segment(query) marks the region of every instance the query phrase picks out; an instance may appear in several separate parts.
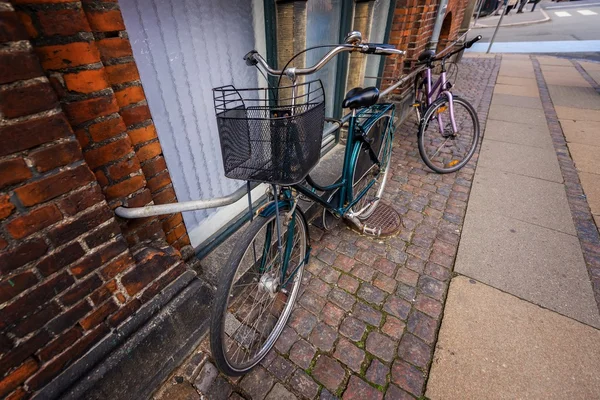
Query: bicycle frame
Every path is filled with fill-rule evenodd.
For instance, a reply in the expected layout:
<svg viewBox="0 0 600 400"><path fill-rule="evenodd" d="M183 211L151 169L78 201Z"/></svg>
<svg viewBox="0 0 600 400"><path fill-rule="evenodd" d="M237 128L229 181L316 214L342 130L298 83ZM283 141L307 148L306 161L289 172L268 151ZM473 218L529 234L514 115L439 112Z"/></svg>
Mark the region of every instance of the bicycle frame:
<svg viewBox="0 0 600 400"><path fill-rule="evenodd" d="M432 67L426 67L426 73L427 91L426 96L428 108L432 103L443 95L447 97L450 110L450 119L454 135L458 132L454 115L453 98L452 94L447 86L448 82L447 80L445 67L442 64L442 70L440 75L432 87ZM438 113L438 118L440 133L443 133L443 126L442 116ZM434 96L437 90L437 96Z"/></svg>
<svg viewBox="0 0 600 400"><path fill-rule="evenodd" d="M353 174L353 166L358 162L358 158L360 154L361 143L356 140L356 133L362 129L366 131L371 128L374 123L380 119L387 117L389 121L381 135L391 135L390 139L393 140L393 131L392 126L394 114L394 106L391 104L378 104L362 110L358 112L354 111L349 120L348 136L344 154L344 159L342 171L342 176L335 183L325 186L321 186L314 182L309 174L306 180L308 187L299 184L293 186L294 189L318 203L338 216L344 216L367 192L375 182L375 180L371 181L359 194L352 196ZM337 190L341 191L337 202L324 200L323 197L316 193L316 190L327 193ZM378 108L381 109L370 116L361 124L358 120Z"/></svg>

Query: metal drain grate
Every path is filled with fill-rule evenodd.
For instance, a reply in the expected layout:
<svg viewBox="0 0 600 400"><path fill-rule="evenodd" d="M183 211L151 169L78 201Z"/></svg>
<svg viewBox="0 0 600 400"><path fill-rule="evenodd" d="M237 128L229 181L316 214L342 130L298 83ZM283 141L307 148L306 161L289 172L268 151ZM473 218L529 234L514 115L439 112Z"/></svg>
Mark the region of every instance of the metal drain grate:
<svg viewBox="0 0 600 400"><path fill-rule="evenodd" d="M397 211L396 211L390 206L381 202L380 203L372 215L366 220L362 222L370 229L374 229L380 232L379 237L392 235L398 232L401 226L401 218Z"/></svg>

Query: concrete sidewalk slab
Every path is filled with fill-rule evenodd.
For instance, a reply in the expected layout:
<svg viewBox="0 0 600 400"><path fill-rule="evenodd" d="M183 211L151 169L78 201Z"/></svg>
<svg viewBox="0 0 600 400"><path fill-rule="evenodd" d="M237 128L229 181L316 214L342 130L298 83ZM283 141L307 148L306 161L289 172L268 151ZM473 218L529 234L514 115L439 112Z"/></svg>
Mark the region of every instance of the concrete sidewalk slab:
<svg viewBox="0 0 600 400"><path fill-rule="evenodd" d="M488 119L498 120L533 125L537 125L546 126L547 124L544 113L542 110L533 109L502 105L491 107L488 115Z"/></svg>
<svg viewBox="0 0 600 400"><path fill-rule="evenodd" d="M585 121L559 120L567 142L572 143L578 143L595 146L600 146L600 126L599 122Z"/></svg>
<svg viewBox="0 0 600 400"><path fill-rule="evenodd" d="M600 110L600 96L596 90L590 87L573 86L575 87L566 86L548 85L548 89L554 106L562 106L586 109Z"/></svg>
<svg viewBox="0 0 600 400"><path fill-rule="evenodd" d="M519 96L539 98L539 93L537 86L520 86L516 85L496 84L494 90L494 94L505 94Z"/></svg>
<svg viewBox="0 0 600 400"><path fill-rule="evenodd" d="M553 150L553 144L549 134L548 128L540 125L525 125L506 121L488 120L485 131L485 139L525 145Z"/></svg>
<svg viewBox="0 0 600 400"><path fill-rule="evenodd" d="M586 195L588 203L590 207L592 213L595 217L600 216L600 175L587 173L585 172L580 172L579 175L580 181Z"/></svg>
<svg viewBox="0 0 600 400"><path fill-rule="evenodd" d="M482 215L493 213L552 229L575 236L576 233L563 184L500 171L483 167L476 168L475 181L469 201L469 212L478 212Z"/></svg>
<svg viewBox="0 0 600 400"><path fill-rule="evenodd" d="M492 101L492 107L499 105L505 105L518 107L523 108L532 108L542 110L542 104L540 99L536 98L520 96L509 95L500 93L494 93Z"/></svg>
<svg viewBox="0 0 600 400"><path fill-rule="evenodd" d="M577 108L560 106L556 106L555 110L559 119L560 120L585 121L589 121L600 122L600 111L594 110L579 109Z"/></svg>
<svg viewBox="0 0 600 400"><path fill-rule="evenodd" d="M537 83L535 79L531 78L510 77L504 76L499 76L495 84L502 84L509 85L522 86L535 87L537 90Z"/></svg>
<svg viewBox="0 0 600 400"><path fill-rule="evenodd" d="M536 56L536 58L539 62L541 66L566 66L573 67L573 65L570 60L571 59L560 58L548 56Z"/></svg>
<svg viewBox="0 0 600 400"><path fill-rule="evenodd" d="M560 183L563 181L562 176L554 150L527 146L484 139L479 158L478 165L503 171Z"/></svg>
<svg viewBox="0 0 600 400"><path fill-rule="evenodd" d="M592 146L576 143L569 143L568 145L571 156L576 165L577 170L600 175L600 164L599 160L600 152L600 147Z"/></svg>
<svg viewBox="0 0 600 400"><path fill-rule="evenodd" d="M529 303L480 283L470 283L468 278L458 277L451 281L446 307L427 387L426 396L432 400L449 399L597 399L600 391L600 331Z"/></svg>
<svg viewBox="0 0 600 400"><path fill-rule="evenodd" d="M490 213L471 212L469 208L465 221L455 267L455 272L475 279L534 303L595 327L600 327L600 318L589 278L577 237L514 219Z"/></svg>
<svg viewBox="0 0 600 400"><path fill-rule="evenodd" d="M587 72L595 70L596 71L600 71L600 63L596 62L583 61L579 61L579 63Z"/></svg>
<svg viewBox="0 0 600 400"><path fill-rule="evenodd" d="M566 71L562 72L543 72L544 77L547 85L572 86L586 87L590 87L589 83L574 69L575 73L571 73ZM567 69L566 67L562 67L560 68Z"/></svg>
<svg viewBox="0 0 600 400"><path fill-rule="evenodd" d="M523 67L515 66L504 66L504 65L500 67L499 76L517 77L524 78L535 78L535 75L533 69L528 69Z"/></svg>

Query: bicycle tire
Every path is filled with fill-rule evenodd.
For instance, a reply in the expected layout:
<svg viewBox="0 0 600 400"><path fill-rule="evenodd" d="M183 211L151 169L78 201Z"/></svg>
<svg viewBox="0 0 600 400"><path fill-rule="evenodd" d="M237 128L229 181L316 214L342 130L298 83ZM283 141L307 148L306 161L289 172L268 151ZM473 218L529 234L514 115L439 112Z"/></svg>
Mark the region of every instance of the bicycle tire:
<svg viewBox="0 0 600 400"><path fill-rule="evenodd" d="M478 117L476 112L472 105L467 101L459 96L453 95L453 104L455 111L455 119L458 110L457 106L464 107L472 122L473 130L473 135L469 145L469 149L465 153L464 157L459 160L455 157L449 162L450 166L446 167L442 162L442 166L438 163L433 161L431 156L427 154L425 132L432 124L435 125L436 121L434 113L440 113L446 110L441 108L445 106L448 111L448 98L445 96L439 98L428 107L419 126L418 141L419 152L425 164L431 169L437 173L444 174L454 172L465 166L474 154L480 137L480 127ZM447 137L437 151L433 156L437 154L444 144L451 138ZM444 138L440 133L440 137ZM451 140L456 140L456 137ZM445 118L449 121L451 119Z"/></svg>
<svg viewBox="0 0 600 400"><path fill-rule="evenodd" d="M260 331L252 327L246 326L249 322L262 320L265 309L261 308L257 319L252 317L253 309L247 312L247 316L241 321L232 313L228 321L228 310L231 298L233 304L241 298L232 295L234 280L255 238L270 224L275 225L275 213L267 217L259 216L245 230L220 273L218 286L213 304L213 311L211 317L210 342L212 355L219 370L228 376L239 376L245 374L258 364L268 353L272 348L283 330L292 311L299 292L307 253L309 249L309 240L308 226L304 215L298 207L294 212L295 227L299 227L299 232L301 240L298 257L300 261L291 282L292 286L283 309L271 331L267 334L265 343L254 357L243 363L234 364L228 354L227 342L230 343L229 351L233 348L233 337L239 337L245 333L237 334L241 327L246 327L245 331L262 336L266 334L264 330ZM259 295L266 299L271 296L262 285L262 279L258 278L253 279L247 284L242 281L257 264L256 255L256 248L254 248L254 265L250 265L237 280L249 288L250 292L243 300L247 300L253 292L252 286L256 285L256 297L251 300L253 307ZM243 314L246 302L237 303L235 312ZM280 220L284 221L288 210L280 208ZM228 336L228 331L236 322L240 324L236 330ZM274 299L264 319L268 321L275 301ZM283 245L285 249L287 229L282 229ZM274 298L280 299L283 292L280 287ZM274 242L272 237L271 240L263 240L263 255L266 247L265 243ZM277 261L277 255L266 257ZM292 251L292 255L295 248L295 239L295 232ZM240 294L245 295L246 291L245 287ZM237 347L242 348L239 342L235 342ZM241 341L245 341L248 337L244 336ZM261 277L266 276L266 271Z"/></svg>
<svg viewBox="0 0 600 400"><path fill-rule="evenodd" d="M351 208L357 218L361 220L365 220L371 216L377 207L385 189L390 168L389 167L393 146L392 139L393 121L389 121L392 117L390 114L384 114L388 117L388 125L384 129L383 138L379 150L378 158L381 159L379 169L374 165L364 174L356 175L359 168L359 160L361 156L367 159L372 163L364 144L363 142L359 151L361 154L356 160L353 166L352 181L353 179L352 192L352 198L363 191L370 182L369 177L376 180L376 181L356 204ZM365 203L373 201L371 205L362 212L355 214L367 205ZM375 125L371 127L374 129Z"/></svg>

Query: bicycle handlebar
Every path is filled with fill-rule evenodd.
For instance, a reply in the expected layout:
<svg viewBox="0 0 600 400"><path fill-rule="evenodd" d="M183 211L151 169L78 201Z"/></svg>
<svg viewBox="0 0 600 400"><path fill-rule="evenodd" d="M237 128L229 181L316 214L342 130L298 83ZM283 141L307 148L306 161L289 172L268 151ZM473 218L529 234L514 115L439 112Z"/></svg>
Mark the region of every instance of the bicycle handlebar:
<svg viewBox="0 0 600 400"><path fill-rule="evenodd" d="M268 74L274 76L285 75L294 80L297 75L309 75L314 73L321 69L326 64L336 55L342 52L353 52L358 51L365 54L391 55L393 54L402 55L406 52L396 49L393 45L387 44L364 43L362 44L341 44L337 46L324 55L316 64L308 68L300 68L292 67L288 68L284 71L278 70L271 68L261 55L255 50L251 51L244 56L247 65L252 66L259 64Z"/></svg>

